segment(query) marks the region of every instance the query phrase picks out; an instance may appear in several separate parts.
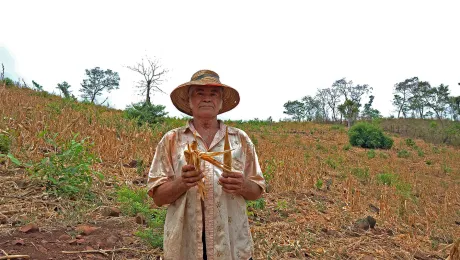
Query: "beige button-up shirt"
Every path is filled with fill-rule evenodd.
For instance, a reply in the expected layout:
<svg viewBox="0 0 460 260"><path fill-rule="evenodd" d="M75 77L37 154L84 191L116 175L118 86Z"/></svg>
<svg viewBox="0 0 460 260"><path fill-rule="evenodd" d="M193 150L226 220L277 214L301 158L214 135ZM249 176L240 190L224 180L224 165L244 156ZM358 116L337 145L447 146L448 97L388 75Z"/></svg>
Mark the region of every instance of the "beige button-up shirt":
<svg viewBox="0 0 460 260"><path fill-rule="evenodd" d="M201 161L201 168L205 176L206 197L204 202L205 208L204 214L205 218L206 250L208 259L248 259L252 256L253 248L253 243L247 216L245 199L241 196L226 193L218 183L222 170L205 161ZM203 252L202 233L203 227L202 208L197 186L191 188L174 202L168 206L164 230L164 259L203 259ZM169 131L158 144L148 177L148 189L151 194L155 192L156 187L181 175L182 166L186 165L184 154L187 144L193 142L195 129L191 120L186 126ZM232 127L228 127L229 140L232 151L232 166L234 170L242 172L245 178L254 182L265 190L265 183L254 146L247 134L242 130ZM220 127L209 148L197 133L198 150L211 152L223 151L226 126L219 120ZM213 157L222 163L224 155Z"/></svg>

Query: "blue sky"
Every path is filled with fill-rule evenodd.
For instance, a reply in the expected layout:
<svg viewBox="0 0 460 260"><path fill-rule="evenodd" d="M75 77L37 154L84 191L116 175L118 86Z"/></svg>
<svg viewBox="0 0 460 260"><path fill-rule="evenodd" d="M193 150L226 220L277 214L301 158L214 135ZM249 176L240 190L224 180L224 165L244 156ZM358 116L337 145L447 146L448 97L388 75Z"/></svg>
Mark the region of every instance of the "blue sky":
<svg viewBox="0 0 460 260"><path fill-rule="evenodd" d="M460 37L458 26L460 22L459 1L192 1L16 1L2 1L2 19L5 23L0 40L0 62L5 63L5 71L11 75L22 77L30 84L33 80L44 86L46 90L53 91L58 83L68 81L76 94L88 68L99 67L116 71L120 74L120 89L110 93L110 105L123 110L130 103L140 101L133 88L139 76L124 66L136 64L144 56L156 57L170 72L161 88L168 94L177 86L189 80L194 71L210 68L220 74L222 82L240 91L241 101L237 108L222 115L222 119L283 118L283 104L290 100L300 99L306 95L314 95L318 88L330 87L335 80L345 77L357 84L369 84L374 90L374 106L387 116L392 112L391 102L393 84L415 76L436 86L442 83L450 85L452 95L460 95ZM171 116L182 116L171 103L168 95L155 93L152 102L164 105Z"/></svg>

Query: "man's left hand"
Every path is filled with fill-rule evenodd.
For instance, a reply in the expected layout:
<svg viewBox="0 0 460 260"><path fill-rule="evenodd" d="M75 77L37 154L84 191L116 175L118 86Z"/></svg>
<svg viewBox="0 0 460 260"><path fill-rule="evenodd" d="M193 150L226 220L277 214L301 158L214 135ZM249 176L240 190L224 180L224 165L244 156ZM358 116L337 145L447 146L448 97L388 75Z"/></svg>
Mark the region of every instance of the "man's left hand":
<svg viewBox="0 0 460 260"><path fill-rule="evenodd" d="M223 176L219 178L219 181L224 191L231 194L242 194L242 192L244 188L245 180L243 175L241 172L231 171L233 172L224 171L222 175Z"/></svg>

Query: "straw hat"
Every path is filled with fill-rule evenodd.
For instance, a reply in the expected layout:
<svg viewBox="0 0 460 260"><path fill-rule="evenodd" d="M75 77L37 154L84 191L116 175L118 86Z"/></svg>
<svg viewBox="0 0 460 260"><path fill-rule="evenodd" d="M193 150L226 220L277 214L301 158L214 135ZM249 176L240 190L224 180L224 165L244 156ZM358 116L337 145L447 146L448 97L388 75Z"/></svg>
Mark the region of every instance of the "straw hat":
<svg viewBox="0 0 460 260"><path fill-rule="evenodd" d="M194 74L189 82L180 85L173 90L170 95L172 101L176 108L180 111L184 113L192 116L192 111L189 104L189 88L192 86L202 86L221 87L223 88L222 103L222 108L219 112L219 114L226 112L234 108L238 105L240 100L239 93L233 88L220 82L219 76L216 72L209 70L200 70Z"/></svg>

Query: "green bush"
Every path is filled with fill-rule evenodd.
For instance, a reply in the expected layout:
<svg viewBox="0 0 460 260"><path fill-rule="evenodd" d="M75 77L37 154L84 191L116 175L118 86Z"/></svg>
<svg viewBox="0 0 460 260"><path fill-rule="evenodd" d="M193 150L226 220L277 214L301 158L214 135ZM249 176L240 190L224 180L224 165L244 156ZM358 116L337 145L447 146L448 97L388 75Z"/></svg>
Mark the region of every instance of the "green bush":
<svg viewBox="0 0 460 260"><path fill-rule="evenodd" d="M91 145L87 143L85 138L77 142L78 133L71 140L59 143L56 142L57 134L49 137L45 131L39 134L51 148L49 153L39 162L34 164L29 170L33 177L44 181L46 186L47 192L56 196L61 196L75 198L81 196L85 198L90 198L92 194L90 190L93 181L93 177L103 178L102 174L92 169L92 165L99 161L94 155L89 152Z"/></svg>
<svg viewBox="0 0 460 260"><path fill-rule="evenodd" d="M11 142L10 138L6 135L4 134L0 134L0 153L5 154L9 153Z"/></svg>
<svg viewBox="0 0 460 260"><path fill-rule="evenodd" d="M145 123L151 124L151 125L163 122L164 118L168 113L164 111L166 106L149 104L144 102L138 102L140 103L133 104L127 107L124 112L124 117L128 119L135 119L139 126Z"/></svg>
<svg viewBox="0 0 460 260"><path fill-rule="evenodd" d="M368 123L362 122L356 124L350 128L349 132L348 132L350 144L354 146L358 146L363 148L367 148L376 149L374 148L390 149L393 144L393 140L389 137L385 135L381 129L374 125Z"/></svg>
<svg viewBox="0 0 460 260"><path fill-rule="evenodd" d="M373 149L369 150L367 153L367 157L370 159L375 158L376 154L375 150Z"/></svg>
<svg viewBox="0 0 460 260"><path fill-rule="evenodd" d="M391 186L396 184L398 180L398 178L395 174L387 173L376 174L377 182L382 184L385 185Z"/></svg>
<svg viewBox="0 0 460 260"><path fill-rule="evenodd" d="M362 182L368 182L370 177L369 168L367 167L365 168L355 168L351 169L351 173Z"/></svg>
<svg viewBox="0 0 460 260"><path fill-rule="evenodd" d="M400 158L408 158L410 155L410 153L406 150L403 149L403 150L398 151L397 156Z"/></svg>
<svg viewBox="0 0 460 260"><path fill-rule="evenodd" d="M254 210L262 210L264 209L266 204L264 198L259 198L259 199L252 201L246 201L247 211L247 215L249 216L253 216L254 214Z"/></svg>
<svg viewBox="0 0 460 260"><path fill-rule="evenodd" d="M2 84L4 84L8 87L14 86L15 84L13 80L7 77L3 80Z"/></svg>
<svg viewBox="0 0 460 260"><path fill-rule="evenodd" d="M315 184L315 186L317 189L321 189L323 185L323 181L320 179L319 178Z"/></svg>
<svg viewBox="0 0 460 260"><path fill-rule="evenodd" d="M416 146L415 145L415 142L410 138L409 138L405 140L407 146L412 147Z"/></svg>

